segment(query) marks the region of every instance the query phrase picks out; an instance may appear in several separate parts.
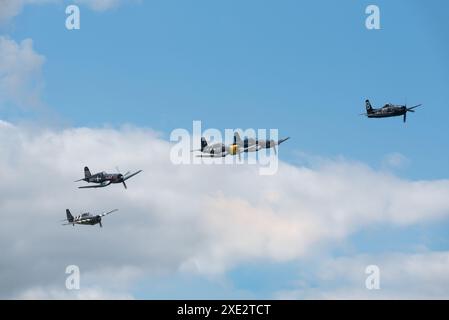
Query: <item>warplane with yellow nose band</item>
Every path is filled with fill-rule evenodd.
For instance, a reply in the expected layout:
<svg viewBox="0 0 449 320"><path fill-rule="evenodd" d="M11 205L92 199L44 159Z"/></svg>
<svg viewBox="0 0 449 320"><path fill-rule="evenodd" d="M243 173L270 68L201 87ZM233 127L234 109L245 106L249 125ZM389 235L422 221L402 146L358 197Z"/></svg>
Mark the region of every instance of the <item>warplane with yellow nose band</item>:
<svg viewBox="0 0 449 320"><path fill-rule="evenodd" d="M240 154L246 151L243 148L235 143L228 145L222 143L208 144L207 140L203 137L201 137L201 148L196 150L192 150L192 152L202 152L196 157L219 158L225 157L228 155L238 155L240 159Z"/></svg>

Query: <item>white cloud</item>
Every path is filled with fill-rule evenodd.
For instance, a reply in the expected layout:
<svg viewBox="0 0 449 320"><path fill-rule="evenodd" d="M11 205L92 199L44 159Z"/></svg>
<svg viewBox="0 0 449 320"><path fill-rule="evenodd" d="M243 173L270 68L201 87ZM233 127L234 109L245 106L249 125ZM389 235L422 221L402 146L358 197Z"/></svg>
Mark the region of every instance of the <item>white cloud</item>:
<svg viewBox="0 0 449 320"><path fill-rule="evenodd" d="M1 7L0 14L0 23L3 22L7 21L12 17L16 16L21 10L23 6L23 1L17 0L0 0L0 9Z"/></svg>
<svg viewBox="0 0 449 320"><path fill-rule="evenodd" d="M13 40L6 37L0 36L0 107L5 104L11 103L18 106L25 107L36 107L40 105L41 90L43 85L41 77L41 73L45 58L34 50L32 39L26 39L18 43Z"/></svg>
<svg viewBox="0 0 449 320"><path fill-rule="evenodd" d="M90 8L97 11L103 11L118 7L118 6L125 1L122 0L77 0L74 2L81 4L86 5Z"/></svg>
<svg viewBox="0 0 449 320"><path fill-rule="evenodd" d="M449 251L441 252L426 252L409 254L395 253L376 255L361 255L353 257L346 257L326 260L321 262L319 266L313 271L313 286L301 279L300 289L281 292L277 293L276 297L282 299L449 299ZM365 272L367 266L372 264L379 266L380 276L380 290L366 290L365 281L368 276Z"/></svg>
<svg viewBox="0 0 449 320"><path fill-rule="evenodd" d="M30 4L42 4L54 2L56 2L59 0L0 0L0 24L10 21L11 19L21 13L22 10L25 5Z"/></svg>
<svg viewBox="0 0 449 320"><path fill-rule="evenodd" d="M62 3L64 0L0 0L0 25L9 22L13 18L21 13L23 9L26 5L37 5L57 3ZM137 3L141 0L75 0L74 3L87 6L89 8L96 11L104 11L116 8L121 5L127 2Z"/></svg>
<svg viewBox="0 0 449 320"><path fill-rule="evenodd" d="M88 279L87 288L106 287L112 292L125 292L135 280L145 276L181 272L205 275L221 275L232 267L259 259L278 262L300 259L324 245L335 245L360 229L373 224L407 225L449 217L449 180L409 181L370 168L362 164L343 160L330 161L315 169L294 166L281 162L277 176L259 176L256 166L171 165L169 158L170 143L158 138L152 130L130 127L118 129L32 129L0 122L0 166L1 170L0 201L0 266L0 296L30 296L38 290L63 286L65 282L65 266L75 264L80 267L83 279ZM115 171L117 165L124 171L142 169L145 171L130 180L126 191L120 184L97 190L79 190L73 181L80 178L85 164L93 171ZM66 207L77 213L84 210L96 212L117 208L121 211L104 218L103 228L86 226L64 227L57 222L64 218ZM117 282L116 274L130 275Z"/></svg>
<svg viewBox="0 0 449 320"><path fill-rule="evenodd" d="M26 290L14 299L29 300L50 300L54 299L61 300L71 300L75 299L80 300L129 300L133 299L133 296L127 293L112 293L101 288L96 287L84 289L76 290L69 290L57 289L53 287L38 287L32 288Z"/></svg>
<svg viewBox="0 0 449 320"><path fill-rule="evenodd" d="M129 293L129 284L142 275L141 271L138 267L125 266L117 268L101 267L92 272L88 270L80 270L81 279L79 289L75 289L69 290L65 288L65 282L61 281L60 283L47 285L43 284L25 289L13 298L18 299L32 300L55 299L101 300L110 299L134 299L133 295ZM64 276L69 276L69 273Z"/></svg>
<svg viewBox="0 0 449 320"><path fill-rule="evenodd" d="M394 152L396 153L391 153L386 155L383 160L382 163L382 167L385 169L398 169L402 167L407 166L410 162L410 160L406 157L400 153Z"/></svg>

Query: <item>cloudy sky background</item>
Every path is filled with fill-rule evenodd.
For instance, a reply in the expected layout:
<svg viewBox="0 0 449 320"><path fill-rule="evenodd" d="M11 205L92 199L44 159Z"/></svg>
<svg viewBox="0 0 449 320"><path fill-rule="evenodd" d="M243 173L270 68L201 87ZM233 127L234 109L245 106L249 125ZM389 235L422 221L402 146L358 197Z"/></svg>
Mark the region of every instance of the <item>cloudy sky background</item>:
<svg viewBox="0 0 449 320"><path fill-rule="evenodd" d="M0 298L449 298L449 186L447 110L449 76L446 1L419 2L415 1L378 2L382 13L381 31L369 31L364 28L366 2L314 3L291 1L240 2L200 1L193 3L138 1L75 1L81 8L81 31L67 31L65 27L65 1L0 1L0 181L0 247ZM205 128L278 128L281 135L293 138L281 148L279 172L273 176L259 176L257 166L176 166L170 163L169 133L176 128L191 129L193 120L202 120ZM145 170L130 181L128 191L117 185L102 190L78 190L73 182L81 177L84 164L95 170ZM403 124L401 119L370 121L360 117L366 96L376 105L390 101L426 104ZM104 227L61 227L65 209L98 212L119 207L120 211L104 219ZM81 270L81 291L65 290L66 265L77 264ZM373 291L365 289L366 265L379 265L381 273L381 290Z"/></svg>

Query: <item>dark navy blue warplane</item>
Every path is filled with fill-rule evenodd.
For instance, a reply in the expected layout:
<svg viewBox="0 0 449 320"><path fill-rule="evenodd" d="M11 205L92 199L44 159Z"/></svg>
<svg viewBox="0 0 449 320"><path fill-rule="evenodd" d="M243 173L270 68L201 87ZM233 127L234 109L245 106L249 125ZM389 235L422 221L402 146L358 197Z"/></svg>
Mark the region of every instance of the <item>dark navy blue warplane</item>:
<svg viewBox="0 0 449 320"><path fill-rule="evenodd" d="M127 180L141 172L143 170L136 171L138 172L132 173L128 172L124 174L119 173L111 174L104 172L97 173L93 175L90 172L89 168L85 166L84 170L85 178L76 181L74 182L84 181L90 183L95 183L98 185L86 186L82 186L78 188L94 188L105 187L111 184L122 183L125 189L127 189L127 186L125 182Z"/></svg>
<svg viewBox="0 0 449 320"><path fill-rule="evenodd" d="M407 112L415 112L414 109L419 107L423 104L416 105L412 107L408 108L407 105L396 105L389 103L378 109L373 108L369 100L365 100L366 108L366 113L360 115L365 115L369 118L383 118L399 116L403 116L404 123L406 122L407 116Z"/></svg>

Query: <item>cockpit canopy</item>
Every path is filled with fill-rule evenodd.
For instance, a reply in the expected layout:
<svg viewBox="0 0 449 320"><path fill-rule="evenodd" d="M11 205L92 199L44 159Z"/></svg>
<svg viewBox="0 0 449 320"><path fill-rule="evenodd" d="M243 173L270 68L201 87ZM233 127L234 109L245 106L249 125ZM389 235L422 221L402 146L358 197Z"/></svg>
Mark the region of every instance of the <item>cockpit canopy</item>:
<svg viewBox="0 0 449 320"><path fill-rule="evenodd" d="M89 213L84 213L80 216L84 217L89 216Z"/></svg>

